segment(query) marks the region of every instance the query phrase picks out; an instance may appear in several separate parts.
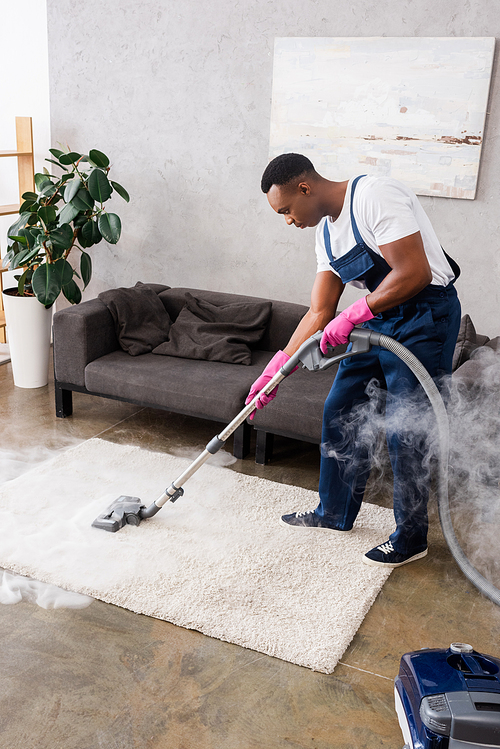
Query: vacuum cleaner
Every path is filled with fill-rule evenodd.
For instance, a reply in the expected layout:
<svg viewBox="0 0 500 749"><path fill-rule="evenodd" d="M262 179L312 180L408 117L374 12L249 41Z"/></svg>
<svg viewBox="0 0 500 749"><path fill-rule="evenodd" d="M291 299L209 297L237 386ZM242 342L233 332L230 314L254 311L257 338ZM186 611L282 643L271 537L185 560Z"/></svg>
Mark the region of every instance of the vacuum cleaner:
<svg viewBox="0 0 500 749"><path fill-rule="evenodd" d="M325 357L320 350L322 331L315 333L298 349L260 392L240 412L223 431L209 442L204 450L180 476L171 484L155 502L146 507L139 498L122 495L94 520L93 527L115 533L126 524L138 526L141 521L152 517L168 502L175 502L184 494L183 485L208 459L222 448L227 440L255 409L257 400L263 395L269 393L299 365L311 371L322 371L346 358L369 352L373 346L379 346L388 350L397 356L408 366L419 382L431 403L436 418L439 436L438 475L438 508L443 534L453 557L465 576L485 595L500 606L500 591L488 580L481 575L470 562L461 548L453 528L448 499L449 424L445 406L438 389L432 378L420 361L404 346L390 337L367 328L354 328L349 336L350 346L345 353Z"/></svg>
<svg viewBox="0 0 500 749"><path fill-rule="evenodd" d="M476 652L471 645L463 643L452 643L448 649L425 649L405 654L401 659L399 673L395 680L395 695L396 711L405 742L405 749L500 749L500 659Z"/></svg>

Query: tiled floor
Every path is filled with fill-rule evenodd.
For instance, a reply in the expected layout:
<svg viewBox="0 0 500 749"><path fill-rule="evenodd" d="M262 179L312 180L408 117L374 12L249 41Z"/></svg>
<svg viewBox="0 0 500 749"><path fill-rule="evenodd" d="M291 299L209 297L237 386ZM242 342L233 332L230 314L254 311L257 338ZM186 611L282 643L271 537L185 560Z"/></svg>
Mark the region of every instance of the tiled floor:
<svg viewBox="0 0 500 749"><path fill-rule="evenodd" d="M403 743L393 704L393 683L402 653L424 647L447 647L451 641L466 641L482 652L499 655L500 611L467 582L452 560L441 535L434 502L432 506L429 557L393 572L332 676L327 676L97 601L84 610L62 609L47 611L29 603L0 606L0 747L7 749L177 749L346 749L369 748L400 749ZM13 387L10 363L0 366L0 448L27 456L33 451L60 449L97 435L111 441L136 444L156 450L200 449L220 430L220 425L88 396L74 395L74 415L66 420L55 419L52 384L33 391ZM272 465L256 466L251 455L230 468L283 483L317 489L319 460L316 446L277 439ZM379 495L370 501L388 502Z"/></svg>

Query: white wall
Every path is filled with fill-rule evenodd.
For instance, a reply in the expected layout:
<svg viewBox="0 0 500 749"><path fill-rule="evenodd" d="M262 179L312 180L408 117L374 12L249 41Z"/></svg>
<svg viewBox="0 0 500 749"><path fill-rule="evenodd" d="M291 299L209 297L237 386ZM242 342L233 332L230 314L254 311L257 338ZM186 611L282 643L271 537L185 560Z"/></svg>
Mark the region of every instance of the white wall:
<svg viewBox="0 0 500 749"><path fill-rule="evenodd" d="M117 197L115 207L124 224L122 239L115 248L101 244L93 250L95 276L88 295L93 296L102 289L143 280L162 280L167 284L226 290L307 303L315 272L313 230L299 231L272 213L258 183L268 159L269 127L274 37L283 36L496 36L500 30L498 0L485 0L480 4L419 0L394 4L393 0L284 0L240 2L235 0L185 1L88 0L80 5L68 0L48 0L49 42L53 142L60 140L81 151L96 147L111 156L115 178L129 190L133 199L128 207ZM470 313L479 330L493 336L500 332L499 264L500 224L500 153L495 146L500 134L499 89L495 65L477 197L474 201L422 198L444 247L464 268L458 287L464 310ZM330 179L343 179L352 175L327 174Z"/></svg>
<svg viewBox="0 0 500 749"><path fill-rule="evenodd" d="M0 80L0 150L16 149L15 116L32 116L35 159L35 171L42 171L50 145L50 121L46 0L22 0L21 4L10 0L0 0L0 69L2 73ZM0 205L17 203L19 199L17 168L17 159L3 157L0 161ZM16 216L0 217L0 245L2 258L6 250L7 231ZM14 273L4 274L4 287L11 285Z"/></svg>

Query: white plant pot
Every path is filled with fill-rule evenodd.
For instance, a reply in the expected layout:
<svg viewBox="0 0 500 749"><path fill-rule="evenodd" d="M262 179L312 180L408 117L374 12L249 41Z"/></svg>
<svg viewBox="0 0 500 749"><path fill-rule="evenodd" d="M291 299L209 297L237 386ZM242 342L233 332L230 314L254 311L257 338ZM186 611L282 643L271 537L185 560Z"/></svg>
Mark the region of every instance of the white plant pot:
<svg viewBox="0 0 500 749"><path fill-rule="evenodd" d="M34 297L13 296L6 292L12 289L6 289L3 293L3 300L13 374L15 386L22 388L39 388L48 384L52 309L47 309Z"/></svg>

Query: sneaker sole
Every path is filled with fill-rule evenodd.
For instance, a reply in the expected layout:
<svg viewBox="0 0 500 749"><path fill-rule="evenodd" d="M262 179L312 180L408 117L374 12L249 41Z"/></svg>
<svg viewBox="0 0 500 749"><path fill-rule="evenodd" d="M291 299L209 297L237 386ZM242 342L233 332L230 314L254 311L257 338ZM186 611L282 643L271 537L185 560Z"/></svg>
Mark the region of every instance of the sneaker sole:
<svg viewBox="0 0 500 749"><path fill-rule="evenodd" d="M402 562L397 563L383 562L372 560L365 555L361 558L365 564L372 566L377 566L389 568L394 568L399 567L422 558L426 556L428 552L427 548L426 550L417 554Z"/></svg>
<svg viewBox="0 0 500 749"><path fill-rule="evenodd" d="M317 526L292 525L286 522L280 517L280 523L288 528L296 530L322 531L327 531L331 533L340 534L346 534L351 533L352 529L346 530L337 529L325 527Z"/></svg>

